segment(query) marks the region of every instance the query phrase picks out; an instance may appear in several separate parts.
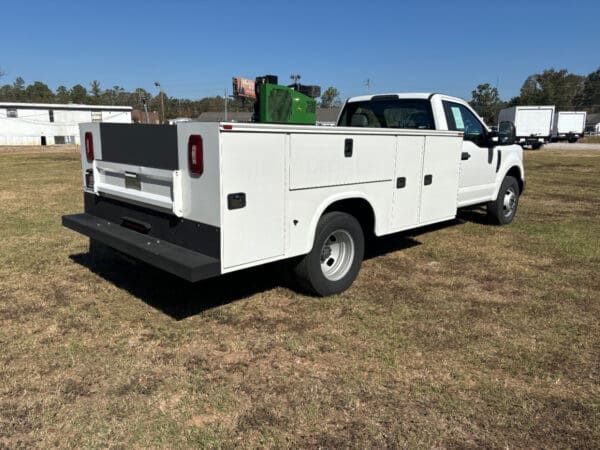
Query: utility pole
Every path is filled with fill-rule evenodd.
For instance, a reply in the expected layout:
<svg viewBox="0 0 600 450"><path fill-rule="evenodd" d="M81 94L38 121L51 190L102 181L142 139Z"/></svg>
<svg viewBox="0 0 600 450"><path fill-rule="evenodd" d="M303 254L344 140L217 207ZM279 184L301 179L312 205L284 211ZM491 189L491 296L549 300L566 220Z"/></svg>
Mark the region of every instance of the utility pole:
<svg viewBox="0 0 600 450"><path fill-rule="evenodd" d="M228 117L228 103L227 90L225 87L224 94L224 120L227 121Z"/></svg>
<svg viewBox="0 0 600 450"><path fill-rule="evenodd" d="M290 74L290 79L294 80L294 84L297 88L298 84L298 80L302 77L298 74L292 74L291 76Z"/></svg>
<svg viewBox="0 0 600 450"><path fill-rule="evenodd" d="M146 97L142 97L141 99L143 104L145 115L145 123L148 124L149 124L149 120L147 104L147 99Z"/></svg>
<svg viewBox="0 0 600 450"><path fill-rule="evenodd" d="M155 81L155 86L159 87L160 91L161 101L161 105L162 119L161 123L164 124L166 120L165 114L164 103L164 93L163 89L161 85L158 81Z"/></svg>
<svg viewBox="0 0 600 450"><path fill-rule="evenodd" d="M367 90L367 94L370 94L371 80L368 78L366 81Z"/></svg>

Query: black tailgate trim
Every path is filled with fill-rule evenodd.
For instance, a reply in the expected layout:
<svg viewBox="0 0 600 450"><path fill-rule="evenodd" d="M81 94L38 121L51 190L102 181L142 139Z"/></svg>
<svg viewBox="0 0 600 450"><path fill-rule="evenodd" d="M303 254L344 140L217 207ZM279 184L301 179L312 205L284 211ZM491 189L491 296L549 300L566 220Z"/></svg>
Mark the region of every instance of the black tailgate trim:
<svg viewBox="0 0 600 450"><path fill-rule="evenodd" d="M84 197L84 211L94 216L107 220L121 226L125 218L146 224L148 229L147 236L151 236L206 255L216 259L220 259L220 228L210 225L181 218L171 214L128 203L107 197L99 196L85 192Z"/></svg>
<svg viewBox="0 0 600 450"><path fill-rule="evenodd" d="M105 244L123 253L192 282L220 275L220 264L219 260L197 252L157 239L130 230L119 225L92 215L84 214L65 215L61 218L64 226Z"/></svg>
<svg viewBox="0 0 600 450"><path fill-rule="evenodd" d="M100 123L100 130L102 161L104 161L170 170L179 170L177 140L177 127L169 125L155 125L108 123Z"/></svg>

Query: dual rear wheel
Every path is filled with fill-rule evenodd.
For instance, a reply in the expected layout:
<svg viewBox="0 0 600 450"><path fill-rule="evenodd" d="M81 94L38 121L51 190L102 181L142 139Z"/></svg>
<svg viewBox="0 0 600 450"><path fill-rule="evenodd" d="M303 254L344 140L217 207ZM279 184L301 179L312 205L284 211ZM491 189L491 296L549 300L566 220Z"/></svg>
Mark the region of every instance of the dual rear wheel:
<svg viewBox="0 0 600 450"><path fill-rule="evenodd" d="M357 219L351 215L343 212L335 211L324 214L319 221L316 229L314 242L312 251L300 259L293 269L296 278L302 287L311 293L321 296L326 296L339 293L347 289L356 278L360 269L364 255L364 234L361 226Z"/></svg>

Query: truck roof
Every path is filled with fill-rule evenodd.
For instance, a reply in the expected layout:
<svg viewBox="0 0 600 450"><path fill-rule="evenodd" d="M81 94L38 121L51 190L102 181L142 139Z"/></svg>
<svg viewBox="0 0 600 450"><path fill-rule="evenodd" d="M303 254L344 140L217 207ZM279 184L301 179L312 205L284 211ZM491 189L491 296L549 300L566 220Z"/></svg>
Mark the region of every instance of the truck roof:
<svg viewBox="0 0 600 450"><path fill-rule="evenodd" d="M378 94L361 96L351 97L346 101L350 102L369 101L376 97L396 96L401 99L427 99L436 93L385 93L383 94Z"/></svg>
<svg viewBox="0 0 600 450"><path fill-rule="evenodd" d="M380 97L396 97L399 99L425 99L429 100L434 96L441 96L443 100L448 100L453 101L464 104L469 104L464 99L447 95L445 94L432 92L430 93L417 92L415 93L407 92L409 93L404 93L390 93L361 96L352 97L347 100L347 102L352 102L369 101L375 98Z"/></svg>

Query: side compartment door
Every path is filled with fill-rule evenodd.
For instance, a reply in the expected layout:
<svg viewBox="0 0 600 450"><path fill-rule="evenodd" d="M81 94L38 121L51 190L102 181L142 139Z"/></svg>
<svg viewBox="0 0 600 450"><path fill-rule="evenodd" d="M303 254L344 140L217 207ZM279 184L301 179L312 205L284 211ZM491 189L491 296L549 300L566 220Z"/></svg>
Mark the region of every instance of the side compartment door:
<svg viewBox="0 0 600 450"><path fill-rule="evenodd" d="M317 134L303 134L297 133L291 134L290 161L290 190L300 189L319 188L355 184L389 181L393 176L393 164L396 141L394 136L384 136L328 134L324 131Z"/></svg>
<svg viewBox="0 0 600 450"><path fill-rule="evenodd" d="M398 136L397 141L395 167L395 176L393 182L394 196L393 194L392 223L390 229L394 231L398 231L409 228L418 224L419 220L419 208L422 185L422 172L425 140L425 136Z"/></svg>
<svg viewBox="0 0 600 450"><path fill-rule="evenodd" d="M282 134L254 133L222 133L221 146L222 199L222 224L223 268L226 269L284 255L284 236L285 168L286 136Z"/></svg>
<svg viewBox="0 0 600 450"><path fill-rule="evenodd" d="M421 203L419 222L424 224L456 217L461 150L461 140L456 137L448 136L426 136L425 141L425 147L423 163L423 169Z"/></svg>

